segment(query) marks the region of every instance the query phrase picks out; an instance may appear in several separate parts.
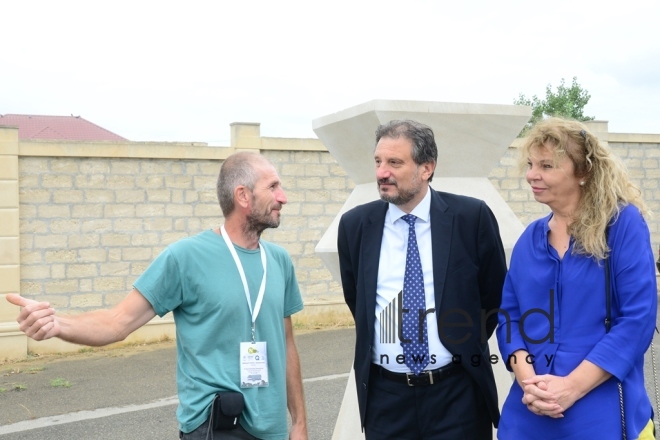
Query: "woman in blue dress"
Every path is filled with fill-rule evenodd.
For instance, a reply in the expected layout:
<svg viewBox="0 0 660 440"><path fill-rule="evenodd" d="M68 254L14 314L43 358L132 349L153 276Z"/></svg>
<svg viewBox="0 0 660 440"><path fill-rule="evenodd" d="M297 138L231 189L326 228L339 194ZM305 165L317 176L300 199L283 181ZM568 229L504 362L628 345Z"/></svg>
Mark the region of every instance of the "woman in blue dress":
<svg viewBox="0 0 660 440"><path fill-rule="evenodd" d="M638 188L632 184L622 163L580 122L551 117L540 122L532 129L522 149L522 158L535 200L549 206L551 213L529 225L515 245L504 287L497 334L501 354L516 377L503 408L498 430L498 439L653 439L652 408L644 386L643 360L655 327L657 304L657 286L649 230L643 216L647 211ZM611 327L606 331L606 263L609 267L611 299Z"/></svg>

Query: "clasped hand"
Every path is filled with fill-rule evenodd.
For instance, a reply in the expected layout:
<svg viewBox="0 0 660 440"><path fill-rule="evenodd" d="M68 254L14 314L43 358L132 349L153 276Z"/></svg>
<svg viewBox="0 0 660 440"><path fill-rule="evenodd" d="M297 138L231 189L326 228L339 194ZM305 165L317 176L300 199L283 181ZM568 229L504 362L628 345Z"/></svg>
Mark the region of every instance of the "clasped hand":
<svg viewBox="0 0 660 440"><path fill-rule="evenodd" d="M522 381L523 387L523 394L522 403L526 405L529 410L535 414L555 418L559 418L564 417L563 413L575 403L579 397L578 392L568 377L556 376L548 374L544 375L536 375Z"/></svg>

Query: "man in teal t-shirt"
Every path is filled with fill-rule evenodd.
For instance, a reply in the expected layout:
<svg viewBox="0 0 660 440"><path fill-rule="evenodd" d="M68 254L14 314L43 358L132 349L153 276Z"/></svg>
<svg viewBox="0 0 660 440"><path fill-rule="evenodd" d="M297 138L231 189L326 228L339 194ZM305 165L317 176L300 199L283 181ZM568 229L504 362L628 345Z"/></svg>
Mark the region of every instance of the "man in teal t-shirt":
<svg viewBox="0 0 660 440"><path fill-rule="evenodd" d="M218 180L218 197L225 219L224 226L179 241L167 247L137 280L128 296L111 310L101 310L73 316L57 316L49 304L25 299L17 295L7 295L9 302L25 307L18 318L27 335L37 340L53 337L80 344L99 346L122 340L157 314L161 316L172 311L176 322L177 344L177 385L180 404L177 413L181 439L307 439L306 418L298 354L295 346L290 316L302 309L303 305L291 259L283 248L259 239L263 230L279 226L281 208L287 201L275 168L263 156L252 153L237 153L224 160ZM238 427L233 430L208 433L212 403L217 393L234 391L243 394L245 404ZM250 347L258 347L265 356L248 356L253 363L243 360ZM291 414L292 427L288 434L286 406Z"/></svg>

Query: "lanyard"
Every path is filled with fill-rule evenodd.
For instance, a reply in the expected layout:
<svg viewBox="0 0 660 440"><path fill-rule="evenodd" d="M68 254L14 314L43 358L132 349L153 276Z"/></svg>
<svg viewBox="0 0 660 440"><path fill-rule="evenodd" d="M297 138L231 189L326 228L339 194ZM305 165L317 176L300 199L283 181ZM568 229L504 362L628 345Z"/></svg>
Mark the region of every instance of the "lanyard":
<svg viewBox="0 0 660 440"><path fill-rule="evenodd" d="M240 275L244 288L244 290L251 315L251 329L252 343L255 343L255 322L260 310L265 291L266 277L266 254L261 243L259 244L261 260L263 267L263 275L257 299L255 305L254 311L253 312L248 284L242 264L237 254L233 244L229 238L224 226L222 224L221 229L222 236L234 260Z"/></svg>

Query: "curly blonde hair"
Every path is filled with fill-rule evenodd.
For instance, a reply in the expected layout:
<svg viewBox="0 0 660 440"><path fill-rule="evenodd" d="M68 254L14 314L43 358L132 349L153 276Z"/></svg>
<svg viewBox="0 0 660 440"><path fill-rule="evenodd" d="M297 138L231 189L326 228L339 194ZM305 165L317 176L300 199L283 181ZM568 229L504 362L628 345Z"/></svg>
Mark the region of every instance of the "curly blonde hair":
<svg viewBox="0 0 660 440"><path fill-rule="evenodd" d="M573 163L575 176L584 180L579 203L567 232L576 240L572 253L588 255L600 260L605 258L609 251L606 240L605 231L611 220L617 217L622 207L631 204L637 207L641 213L647 216L651 214L641 197L641 190L629 180L627 169L621 160L611 152L609 148L600 143L597 137L583 124L574 120L552 117L539 122L530 131L521 149L520 166L521 170L526 169L532 150L545 149L553 154L555 165L565 156Z"/></svg>

